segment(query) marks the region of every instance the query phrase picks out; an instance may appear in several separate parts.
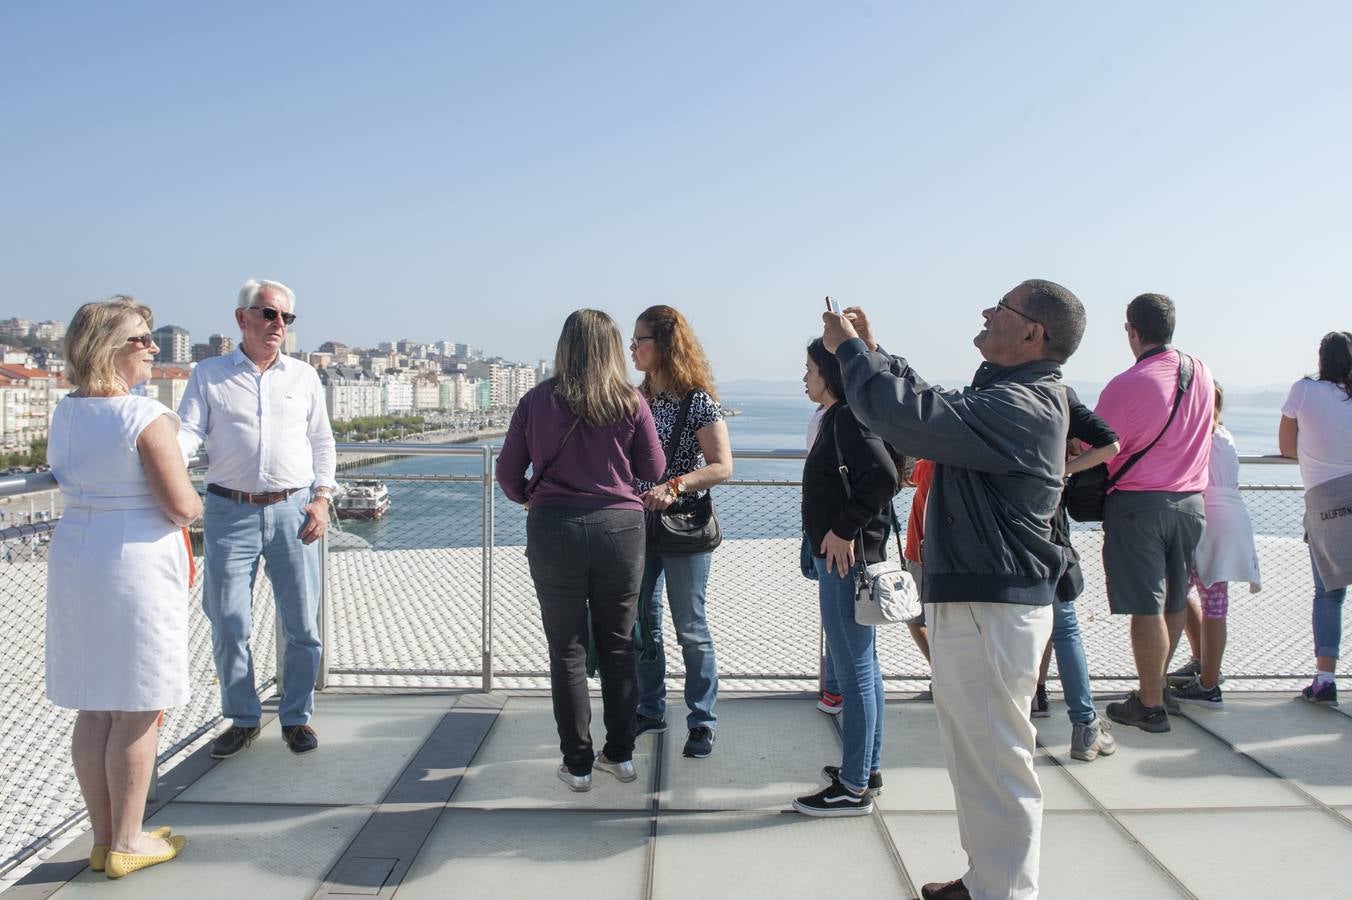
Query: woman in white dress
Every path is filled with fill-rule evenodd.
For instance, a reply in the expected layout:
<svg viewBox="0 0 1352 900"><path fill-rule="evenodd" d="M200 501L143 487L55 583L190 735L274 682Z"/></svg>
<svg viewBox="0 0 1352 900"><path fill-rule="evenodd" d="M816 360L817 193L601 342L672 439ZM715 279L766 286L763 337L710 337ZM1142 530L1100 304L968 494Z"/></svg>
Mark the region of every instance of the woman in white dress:
<svg viewBox="0 0 1352 900"><path fill-rule="evenodd" d="M48 460L66 505L49 551L46 644L46 693L53 704L78 710L72 745L73 761L95 837L89 865L113 878L175 857L187 840L163 829L147 834L141 830L148 784L155 765L157 719L163 709L184 704L189 692L187 660L190 553L181 528L201 514L201 503L189 480L177 440L178 418L160 402L129 393L131 386L148 381L155 352L150 310L127 296L83 305L70 323L65 338L66 374L77 390L56 405L49 437Z"/></svg>

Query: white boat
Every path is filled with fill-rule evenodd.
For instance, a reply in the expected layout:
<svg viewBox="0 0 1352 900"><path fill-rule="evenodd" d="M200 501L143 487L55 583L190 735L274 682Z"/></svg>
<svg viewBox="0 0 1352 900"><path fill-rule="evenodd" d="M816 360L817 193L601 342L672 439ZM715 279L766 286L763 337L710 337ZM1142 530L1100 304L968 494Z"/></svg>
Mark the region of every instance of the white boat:
<svg viewBox="0 0 1352 900"><path fill-rule="evenodd" d="M384 482L376 480L360 480L342 484L340 492L333 502L339 519L363 519L374 520L379 519L387 513L391 504L388 489Z"/></svg>

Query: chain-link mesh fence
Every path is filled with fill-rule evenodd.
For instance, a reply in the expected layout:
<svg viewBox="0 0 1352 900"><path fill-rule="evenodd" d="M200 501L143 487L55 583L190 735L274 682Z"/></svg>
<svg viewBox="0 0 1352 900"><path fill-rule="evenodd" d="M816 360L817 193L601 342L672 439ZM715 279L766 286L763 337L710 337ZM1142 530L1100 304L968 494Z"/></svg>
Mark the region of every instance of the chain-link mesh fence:
<svg viewBox="0 0 1352 900"><path fill-rule="evenodd" d="M0 782L0 868L7 869L16 859L82 814L83 805L71 760L70 745L76 712L55 707L45 697L45 609L48 543L58 519L0 531L0 656L0 683L8 700L0 709L0 756L5 762ZM212 657L210 625L201 611L202 557L196 559L198 576L190 594L189 667L191 690L188 705L167 711L159 739L160 759L166 759L219 720L219 691ZM254 601L253 643L255 667L261 681L260 693L270 693L276 657L274 601L266 578L260 578Z"/></svg>
<svg viewBox="0 0 1352 900"><path fill-rule="evenodd" d="M488 646L497 686L546 685L547 652L524 551L526 513L491 484L486 508L485 471L491 472L492 456L476 446L432 450L398 449L400 455L348 460L340 479L371 478L385 483L392 503L388 514L377 520L343 520L326 544L328 683L346 686L478 686ZM714 490L725 541L714 555L706 602L722 679L735 682L802 682L816 680L820 632L816 586L799 571L800 462L781 454L738 453L738 471L765 477L733 481ZM0 678L12 700L0 713L0 750L10 765L0 787L0 858L8 859L81 811L68 750L73 714L52 708L43 695L45 545L51 523L39 523L24 532L12 527L0 543L0 597L8 614L0 620ZM1248 486L1242 493L1253 522L1263 574L1263 591L1252 595L1244 585L1233 585L1225 669L1231 685L1274 686L1259 680L1304 677L1313 661L1310 631L1311 580L1309 558L1301 537L1302 498L1298 487ZM1082 557L1086 586L1077 607L1092 676L1097 679L1130 678L1134 670L1125 621L1108 615L1098 527L1076 526L1073 537ZM191 601L192 698L188 706L168 713L160 747L166 751L214 723L219 711L208 624L200 613L200 574ZM879 629L879 653L885 677L896 687L921 688L930 671L905 627ZM254 660L261 678L275 671L273 599L266 578L260 578L255 599ZM484 568L491 567L490 628L484 629ZM904 522L913 493L907 488L894 501ZM668 652L670 675L679 675L680 653ZM669 649L678 646L667 615L664 630Z"/></svg>

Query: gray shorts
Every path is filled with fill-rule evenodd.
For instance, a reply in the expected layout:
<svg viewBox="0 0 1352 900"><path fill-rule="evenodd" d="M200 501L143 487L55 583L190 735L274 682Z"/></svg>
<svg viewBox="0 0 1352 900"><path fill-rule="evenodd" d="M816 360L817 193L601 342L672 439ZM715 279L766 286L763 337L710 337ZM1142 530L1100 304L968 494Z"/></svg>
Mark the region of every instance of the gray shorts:
<svg viewBox="0 0 1352 900"><path fill-rule="evenodd" d="M916 619L909 624L923 627L926 624L925 619L923 601L923 567L920 562L907 559L904 560L906 569L912 576L917 586L922 603L921 608L921 615Z"/></svg>
<svg viewBox="0 0 1352 900"><path fill-rule="evenodd" d="M1205 510L1202 493L1148 492L1111 492L1105 503L1103 557L1110 611L1114 614L1149 615L1183 611L1186 607L1189 574L1205 525Z"/></svg>

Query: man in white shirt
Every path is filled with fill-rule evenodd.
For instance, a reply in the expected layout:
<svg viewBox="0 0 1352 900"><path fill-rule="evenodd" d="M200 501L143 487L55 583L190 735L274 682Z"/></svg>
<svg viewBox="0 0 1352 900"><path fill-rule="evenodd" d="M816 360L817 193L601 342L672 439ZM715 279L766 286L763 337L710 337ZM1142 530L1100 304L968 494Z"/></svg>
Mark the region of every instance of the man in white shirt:
<svg viewBox="0 0 1352 900"><path fill-rule="evenodd" d="M211 744L211 757L228 758L247 748L258 734L261 715L249 645L253 588L261 555L271 582L284 643L283 682L279 711L284 740L295 754L317 749L318 739L309 723L321 651L317 614L320 566L316 541L327 528L329 500L334 490L336 453L321 384L314 368L281 352L288 326L294 321L294 293L278 282L249 280L240 291L235 317L243 337L232 354L202 361L194 368L178 410L181 421L181 440L190 454L205 440L209 463L204 521L205 545L204 611L213 628L213 652L221 690L223 715L233 724Z"/></svg>

